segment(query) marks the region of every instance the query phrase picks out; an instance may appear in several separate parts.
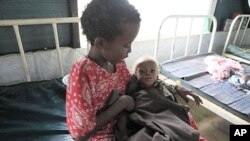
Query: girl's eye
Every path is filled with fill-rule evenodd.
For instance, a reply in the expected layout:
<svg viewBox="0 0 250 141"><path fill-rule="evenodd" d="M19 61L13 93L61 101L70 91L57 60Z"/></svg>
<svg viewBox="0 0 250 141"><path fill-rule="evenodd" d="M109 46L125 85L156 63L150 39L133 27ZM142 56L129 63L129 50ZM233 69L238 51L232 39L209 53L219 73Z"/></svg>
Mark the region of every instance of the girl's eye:
<svg viewBox="0 0 250 141"><path fill-rule="evenodd" d="M156 71L153 69L152 68L151 73L154 73Z"/></svg>
<svg viewBox="0 0 250 141"><path fill-rule="evenodd" d="M130 48L131 46L131 44L128 44L123 47L127 48Z"/></svg>

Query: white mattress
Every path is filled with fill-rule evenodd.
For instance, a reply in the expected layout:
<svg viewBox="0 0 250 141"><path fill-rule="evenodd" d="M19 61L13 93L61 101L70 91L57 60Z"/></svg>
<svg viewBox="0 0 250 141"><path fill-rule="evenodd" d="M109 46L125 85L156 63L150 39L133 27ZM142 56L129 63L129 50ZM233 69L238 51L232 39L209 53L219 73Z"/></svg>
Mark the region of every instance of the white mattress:
<svg viewBox="0 0 250 141"><path fill-rule="evenodd" d="M34 81L47 80L61 77L60 72L59 65L58 63L56 50L52 50L32 52L25 53L31 78L31 81ZM0 56L0 85L6 85L15 84L26 81L25 76L25 74L23 68L23 64L21 60L20 54L12 54L8 55ZM63 64L64 74L66 75L70 70L72 63L77 59L82 56L86 54L86 49L81 48L75 49L74 49L67 47L61 47L62 60Z"/></svg>

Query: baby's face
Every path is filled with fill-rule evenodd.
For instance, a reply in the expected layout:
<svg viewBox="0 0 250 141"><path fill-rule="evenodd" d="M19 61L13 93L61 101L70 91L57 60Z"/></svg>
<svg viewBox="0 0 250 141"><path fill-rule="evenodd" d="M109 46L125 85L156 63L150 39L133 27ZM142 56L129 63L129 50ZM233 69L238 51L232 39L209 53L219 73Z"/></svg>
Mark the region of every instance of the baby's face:
<svg viewBox="0 0 250 141"><path fill-rule="evenodd" d="M152 87L154 83L157 79L158 75L158 68L156 63L152 61L146 61L144 62L139 65L138 66L137 71L136 69L136 74L135 74L138 79L140 83L140 86L143 87Z"/></svg>

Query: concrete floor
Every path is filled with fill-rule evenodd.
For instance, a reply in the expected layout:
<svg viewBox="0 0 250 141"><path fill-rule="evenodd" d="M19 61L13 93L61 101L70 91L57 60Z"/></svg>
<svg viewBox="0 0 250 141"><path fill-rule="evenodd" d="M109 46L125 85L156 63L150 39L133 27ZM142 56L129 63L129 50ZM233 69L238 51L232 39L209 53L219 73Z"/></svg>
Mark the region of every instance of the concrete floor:
<svg viewBox="0 0 250 141"><path fill-rule="evenodd" d="M229 141L229 130L230 122L229 122L222 118L216 115L210 111L201 106L202 107L197 108L194 103L190 103L192 104L189 104L191 108L191 113L197 122L198 125L202 136L206 138L209 141Z"/></svg>
<svg viewBox="0 0 250 141"><path fill-rule="evenodd" d="M190 111L194 118L196 120L200 130L202 136L208 139L208 141L229 141L229 129L230 123L222 118L216 115L210 111L201 106L198 109L193 102L190 102L189 105L191 107L191 111ZM154 41L152 40L153 41L134 42L132 45L132 51L129 55L129 57L125 60L127 64L131 71L132 70L135 60L143 55L154 55ZM167 57L163 54L166 54L170 52L166 49L165 48L165 52L161 51L160 50L159 59L161 62L162 58Z"/></svg>

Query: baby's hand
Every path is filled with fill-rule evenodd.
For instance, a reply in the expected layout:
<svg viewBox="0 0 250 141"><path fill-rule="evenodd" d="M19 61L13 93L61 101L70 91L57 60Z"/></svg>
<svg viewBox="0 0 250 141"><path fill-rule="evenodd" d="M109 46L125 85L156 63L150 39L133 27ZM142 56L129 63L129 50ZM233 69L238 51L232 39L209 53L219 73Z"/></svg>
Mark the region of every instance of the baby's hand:
<svg viewBox="0 0 250 141"><path fill-rule="evenodd" d="M187 97L188 95L192 97L193 98L195 102L197 107L199 107L202 102L203 101L199 98L200 97L196 95L190 90L188 90L182 87L178 86L177 85L176 89L178 93L186 102L187 104L189 102L189 98Z"/></svg>

